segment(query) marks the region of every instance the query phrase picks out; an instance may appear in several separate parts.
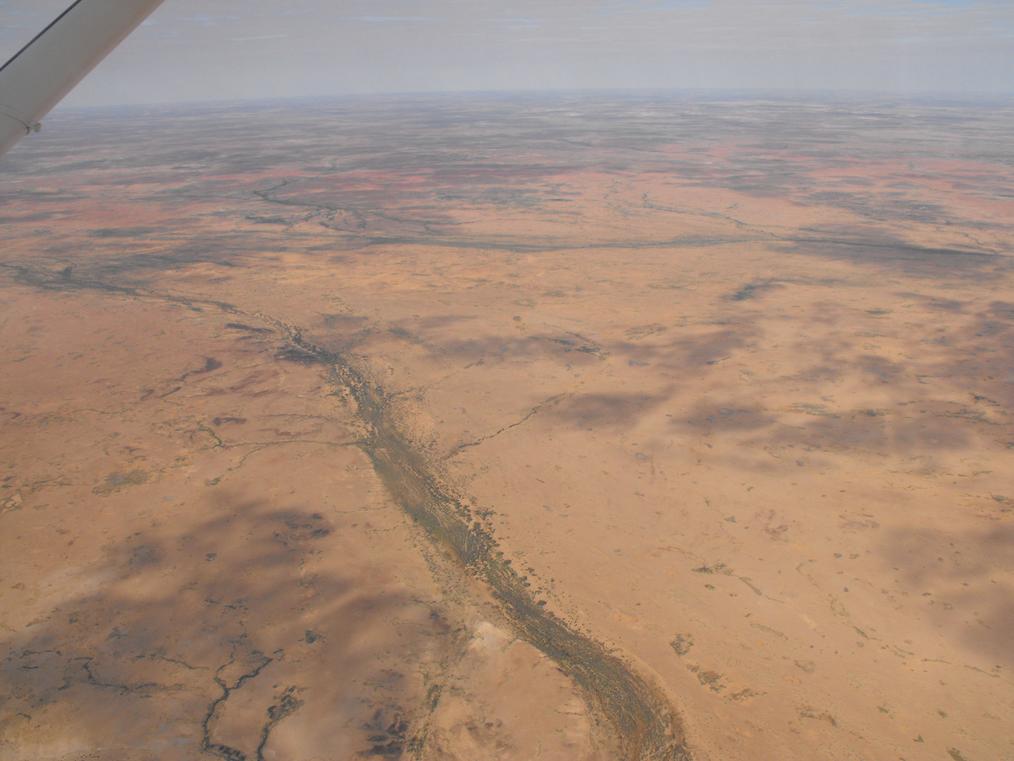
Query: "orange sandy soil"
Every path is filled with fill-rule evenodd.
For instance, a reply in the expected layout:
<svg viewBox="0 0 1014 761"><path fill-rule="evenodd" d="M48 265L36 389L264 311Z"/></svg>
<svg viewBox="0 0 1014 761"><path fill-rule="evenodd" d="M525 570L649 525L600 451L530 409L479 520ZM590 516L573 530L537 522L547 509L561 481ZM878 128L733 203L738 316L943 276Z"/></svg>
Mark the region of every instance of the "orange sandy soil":
<svg viewBox="0 0 1014 761"><path fill-rule="evenodd" d="M774 146L723 136L652 143L648 158L593 134L576 155L519 138L463 157L422 154L355 164L367 144L350 110L325 136L288 139L313 161L267 151L239 125L164 127L110 134L87 128L93 113L67 119L67 136L25 147L4 175L0 268L0 759L626 759L931 759L981 761L1014 757L1014 295L1010 167L941 150L926 135L890 134L879 154L804 151L790 138ZM651 695L649 713L614 716L600 668L560 654L475 561L414 511L429 498L397 484L421 472L527 584L533 604L616 662ZM391 465L368 442L388 425L409 460ZM210 156L144 152L171 139L178 152L206 140ZM773 182L775 157L795 179L764 194L751 183ZM368 409L348 373L362 379L377 407ZM667 739L652 746L644 737L655 721ZM360 144L344 145L341 129L358 130ZM260 167L230 166L229 150ZM861 205L837 194L861 187ZM526 197L489 195L501 184Z"/></svg>

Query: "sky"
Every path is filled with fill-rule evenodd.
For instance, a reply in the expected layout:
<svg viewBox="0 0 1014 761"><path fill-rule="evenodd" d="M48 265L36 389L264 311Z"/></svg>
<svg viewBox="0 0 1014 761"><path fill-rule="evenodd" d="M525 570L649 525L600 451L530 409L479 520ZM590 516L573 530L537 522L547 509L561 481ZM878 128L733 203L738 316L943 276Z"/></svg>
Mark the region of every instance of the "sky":
<svg viewBox="0 0 1014 761"><path fill-rule="evenodd" d="M1014 0L165 0L164 4L65 100L68 106L240 99L384 92L592 89L705 89L929 93L1014 94ZM0 0L0 58L6 59L68 5L70 0Z"/></svg>

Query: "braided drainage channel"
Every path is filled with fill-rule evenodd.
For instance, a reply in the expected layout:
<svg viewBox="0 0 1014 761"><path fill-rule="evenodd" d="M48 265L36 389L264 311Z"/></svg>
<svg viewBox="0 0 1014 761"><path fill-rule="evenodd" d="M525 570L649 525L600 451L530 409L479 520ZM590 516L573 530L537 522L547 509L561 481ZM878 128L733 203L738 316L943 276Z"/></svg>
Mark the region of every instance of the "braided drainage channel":
<svg viewBox="0 0 1014 761"><path fill-rule="evenodd" d="M367 429L359 444L394 500L425 532L432 543L447 550L454 559L483 582L500 604L516 634L552 659L580 687L594 710L609 724L625 761L691 761L692 756L685 744L678 716L659 689L638 676L623 660L609 652L604 645L580 633L537 602L522 577L498 551L496 541L458 497L436 477L426 458L398 432L383 393L339 353L329 351L306 340L296 328L258 315L284 332L293 348L304 355L305 360L325 365L333 391L346 394L354 401L357 416Z"/></svg>
<svg viewBox="0 0 1014 761"><path fill-rule="evenodd" d="M426 458L396 429L385 394L345 357L306 340L298 329L264 313L247 311L226 302L174 294L77 275L67 268L59 272L21 264L3 263L19 283L50 291L94 290L131 299L160 301L194 309L209 308L264 323L288 342L287 358L324 367L333 392L353 400L356 414L366 432L358 443L393 499L419 525L434 545L446 550L453 559L487 586L517 635L553 660L584 694L590 706L612 730L622 761L694 761L686 745L679 718L660 689L635 673L630 666L597 641L582 634L540 604L529 591L524 580L502 556L493 537L451 489L441 483Z"/></svg>

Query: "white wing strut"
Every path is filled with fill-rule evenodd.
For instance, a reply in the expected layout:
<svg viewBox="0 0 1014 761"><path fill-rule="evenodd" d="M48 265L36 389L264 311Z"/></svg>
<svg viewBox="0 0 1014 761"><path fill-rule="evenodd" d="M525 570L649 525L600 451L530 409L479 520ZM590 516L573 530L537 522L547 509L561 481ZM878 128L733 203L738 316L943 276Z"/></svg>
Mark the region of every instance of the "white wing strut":
<svg viewBox="0 0 1014 761"><path fill-rule="evenodd" d="M0 156L22 137L40 128L39 120L55 105L162 2L162 0L77 0L63 13L0 69Z"/></svg>

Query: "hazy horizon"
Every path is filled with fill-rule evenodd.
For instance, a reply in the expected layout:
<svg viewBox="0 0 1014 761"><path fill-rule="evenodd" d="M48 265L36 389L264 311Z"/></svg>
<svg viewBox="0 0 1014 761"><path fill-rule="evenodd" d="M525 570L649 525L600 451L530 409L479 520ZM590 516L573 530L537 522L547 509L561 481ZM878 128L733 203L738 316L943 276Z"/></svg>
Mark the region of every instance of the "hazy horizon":
<svg viewBox="0 0 1014 761"><path fill-rule="evenodd" d="M167 0L47 117L44 98L74 64L27 55L3 72L2 116L0 171L0 650L0 759L462 761L982 761L1014 758L1014 556L1014 0L541 0L212 0ZM0 56L18 50L72 0L0 0ZM90 25L127 12L129 0L79 0ZM68 18L68 48L93 37Z"/></svg>
<svg viewBox="0 0 1014 761"><path fill-rule="evenodd" d="M515 2L507 9L488 1L355 0L337 8L321 0L222 0L212 3L189 0L169 0L66 99L65 107L181 103L357 95L466 92L647 91L739 93L756 92L776 95L881 94L892 96L1008 96L1014 94L1014 4L998 0L785 0L762 4L740 0L608 0L601 2ZM6 60L67 6L68 0L0 0L0 59Z"/></svg>

